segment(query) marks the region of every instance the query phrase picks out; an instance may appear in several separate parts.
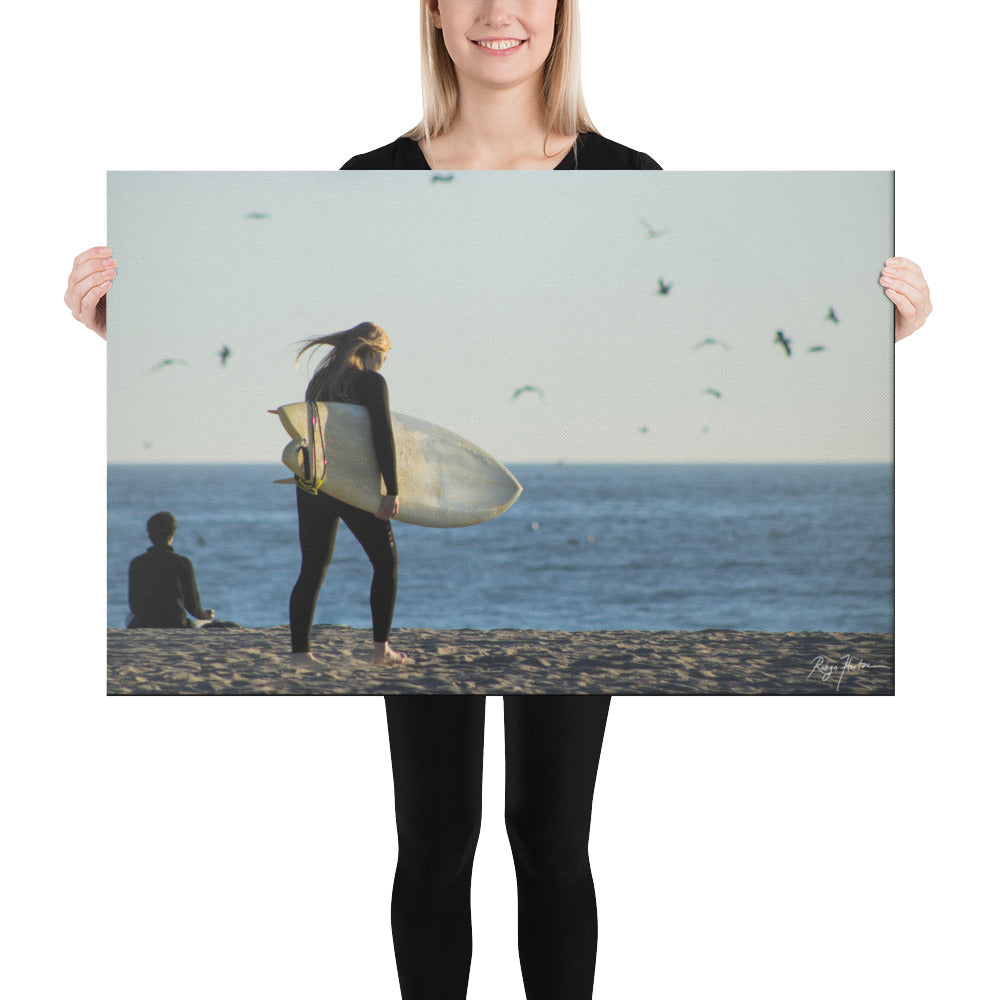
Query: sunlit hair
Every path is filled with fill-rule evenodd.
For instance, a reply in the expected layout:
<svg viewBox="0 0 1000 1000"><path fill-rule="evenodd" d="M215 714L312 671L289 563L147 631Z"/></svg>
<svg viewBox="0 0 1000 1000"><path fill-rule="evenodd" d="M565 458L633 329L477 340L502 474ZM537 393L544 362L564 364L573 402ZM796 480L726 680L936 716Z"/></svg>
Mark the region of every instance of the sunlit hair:
<svg viewBox="0 0 1000 1000"><path fill-rule="evenodd" d="M582 92L580 26L578 0L559 0L552 46L543 68L543 93L546 135L555 134L597 133L586 109ZM457 76L454 64L445 45L442 31L436 27L426 1L421 0L421 72L423 107L423 120L405 135L413 140L432 139L448 132L457 117L459 97Z"/></svg>
<svg viewBox="0 0 1000 1000"><path fill-rule="evenodd" d="M390 348L390 341L385 331L372 322L362 322L353 328L307 341L296 356L296 362L306 352L325 345L332 348L314 372L306 391L306 400L333 402L355 402L350 397L350 384L359 372L363 370L365 361L374 354L385 356Z"/></svg>

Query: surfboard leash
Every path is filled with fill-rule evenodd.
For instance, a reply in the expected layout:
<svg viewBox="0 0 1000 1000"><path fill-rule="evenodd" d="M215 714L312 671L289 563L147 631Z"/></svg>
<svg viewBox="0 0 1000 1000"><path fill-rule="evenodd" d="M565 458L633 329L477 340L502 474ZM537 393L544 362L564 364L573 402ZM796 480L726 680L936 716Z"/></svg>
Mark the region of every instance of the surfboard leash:
<svg viewBox="0 0 1000 1000"><path fill-rule="evenodd" d="M327 464L324 432L317 405L314 401L308 401L308 438L301 443L299 450L303 457L305 476L301 477L296 474L295 481L297 486L312 495L317 495L324 481ZM321 462L322 469L317 468ZM317 456L317 442L319 447Z"/></svg>

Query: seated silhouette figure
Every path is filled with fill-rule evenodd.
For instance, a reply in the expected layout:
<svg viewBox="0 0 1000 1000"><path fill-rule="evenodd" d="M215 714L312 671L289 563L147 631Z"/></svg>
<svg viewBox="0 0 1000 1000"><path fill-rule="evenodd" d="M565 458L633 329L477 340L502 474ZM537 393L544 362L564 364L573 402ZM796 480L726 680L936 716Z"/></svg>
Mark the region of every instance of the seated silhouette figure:
<svg viewBox="0 0 1000 1000"><path fill-rule="evenodd" d="M177 529L177 521L171 513L164 511L153 515L147 522L147 533L152 544L148 550L131 561L129 569L129 605L134 616L127 628L191 628L196 626L188 617L188 613L200 623L214 619L214 611L201 609L193 565L189 559L175 552L171 544Z"/></svg>

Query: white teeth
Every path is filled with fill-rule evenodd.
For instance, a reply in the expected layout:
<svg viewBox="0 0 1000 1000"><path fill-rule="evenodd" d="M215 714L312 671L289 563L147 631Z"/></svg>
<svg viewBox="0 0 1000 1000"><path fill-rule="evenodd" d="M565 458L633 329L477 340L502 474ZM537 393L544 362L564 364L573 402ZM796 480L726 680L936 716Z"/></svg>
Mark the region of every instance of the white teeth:
<svg viewBox="0 0 1000 1000"><path fill-rule="evenodd" d="M478 45L495 50L502 50L512 48L522 43L518 40L505 40L503 41L481 41L477 42Z"/></svg>

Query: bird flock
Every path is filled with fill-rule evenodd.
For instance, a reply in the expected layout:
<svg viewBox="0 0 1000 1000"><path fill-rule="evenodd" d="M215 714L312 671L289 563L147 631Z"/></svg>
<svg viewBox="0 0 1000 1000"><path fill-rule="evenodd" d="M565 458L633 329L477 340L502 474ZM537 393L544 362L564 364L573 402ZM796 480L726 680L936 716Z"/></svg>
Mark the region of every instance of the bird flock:
<svg viewBox="0 0 1000 1000"><path fill-rule="evenodd" d="M781 329L775 331L771 343L779 347L784 357L789 358L793 356L792 339ZM733 350L727 342L715 337L706 337L692 346L692 351L698 351L704 348L717 348L728 352ZM657 239L671 232L667 227L654 225L641 216L638 220L648 239ZM660 298L668 298L674 287L674 281L666 281L665 275L659 275L653 294ZM538 394L539 398L544 399L541 390L534 386L529 385L518 388L511 397L512 401L516 400L525 393L532 392ZM840 321L834 306L829 306L823 320L838 325ZM723 393L715 387L704 387L703 394L722 401ZM824 344L815 344L806 348L806 353L818 353L828 350ZM637 428L640 434L649 434L650 429L647 425ZM702 433L708 433L709 427L704 425Z"/></svg>
<svg viewBox="0 0 1000 1000"><path fill-rule="evenodd" d="M179 365L187 366L189 364L187 360L175 358L165 358L149 369L149 373L155 372L167 367ZM223 345L216 354L219 359L221 367L225 368L232 353L231 349L227 345Z"/></svg>
<svg viewBox="0 0 1000 1000"><path fill-rule="evenodd" d="M775 331L771 343L777 346L787 359L793 356L792 340L782 329ZM659 239L671 231L666 227L654 225L641 216L638 221L649 240ZM717 337L705 337L691 348L696 352L704 348L717 348L728 352L732 350L729 344ZM542 402L545 398L542 389L534 385L524 385L515 389L511 396L511 403L526 395L533 395ZM660 298L669 298L675 282L666 280L664 276L659 275L653 294ZM153 373L168 367L188 364L187 360L176 358L164 358L148 370ZM453 172L448 173L432 172L430 179L431 184L450 183L456 178ZM215 354L224 369L233 353L228 345L224 345ZM270 218L269 212L251 211L244 214L247 220L258 221ZM841 322L833 306L829 306L823 320L837 325ZM702 393L721 401L724 393L713 387L705 387ZM826 345L815 344L806 348L806 353L817 353L826 351ZM637 429L640 434L650 434L650 429L647 425ZM703 432L708 433L709 427L703 426Z"/></svg>
<svg viewBox="0 0 1000 1000"><path fill-rule="evenodd" d="M792 339L781 329L775 331L771 342L779 347L787 359L793 356ZM692 351L698 351L704 348L717 348L727 351L733 350L728 343L715 337L707 337L692 346ZM639 222L649 238L657 238L670 231L664 227L654 227L645 218L640 218ZM662 274L657 280L657 287L653 293L660 297L665 297L669 295L674 286L673 282L667 282ZM840 321L833 306L829 306L824 320L839 325ZM702 395L708 395L721 401L724 393L713 387L705 387ZM826 350L826 345L816 344L807 348L807 353L818 353ZM710 426L703 426L702 433L708 433ZM648 428L644 427L639 429L641 433L648 433Z"/></svg>

